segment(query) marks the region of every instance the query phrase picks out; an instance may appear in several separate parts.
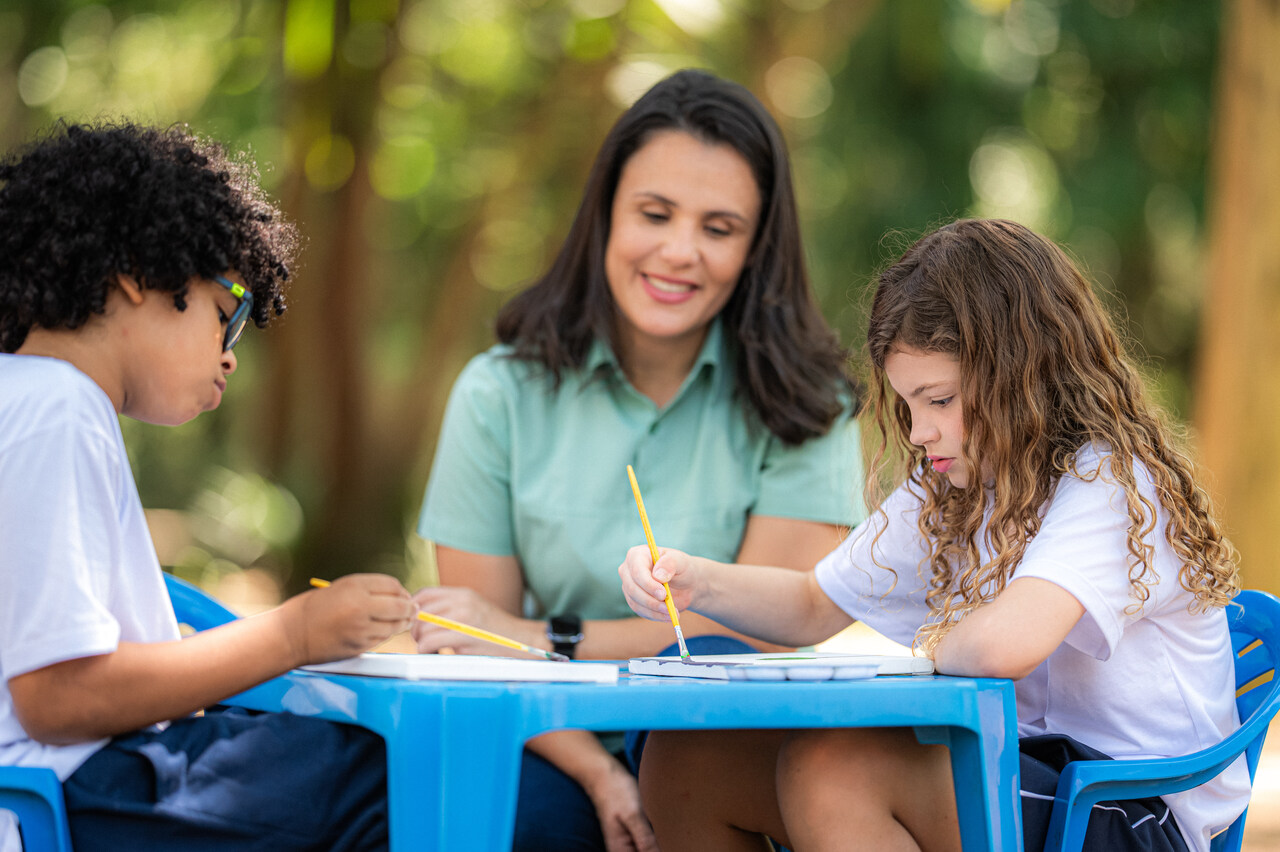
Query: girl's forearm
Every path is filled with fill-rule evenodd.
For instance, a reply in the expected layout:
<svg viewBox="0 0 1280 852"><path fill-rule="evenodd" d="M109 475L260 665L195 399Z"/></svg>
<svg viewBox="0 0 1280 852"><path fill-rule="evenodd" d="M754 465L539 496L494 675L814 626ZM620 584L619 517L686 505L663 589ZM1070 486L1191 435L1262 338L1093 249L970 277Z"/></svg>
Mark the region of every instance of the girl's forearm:
<svg viewBox="0 0 1280 852"><path fill-rule="evenodd" d="M632 657L653 655L676 641L673 627L670 621L651 621L637 617L603 620L588 620L583 623L583 641L578 645L576 659L626 659ZM760 641L693 611L686 610L678 613L682 632L687 639L705 635L729 636L742 639L764 651L779 650L782 646Z"/></svg>
<svg viewBox="0 0 1280 852"><path fill-rule="evenodd" d="M779 645L790 646L810 645L825 640L851 623L852 619L835 605L820 588L813 572L752 565L728 565L701 558L695 560L700 578L692 609L742 633Z"/></svg>
<svg viewBox="0 0 1280 852"><path fill-rule="evenodd" d="M994 600L970 612L939 641L934 651L935 666L940 673L966 676L1020 679L1034 670L1059 646L1084 614L1084 608L1071 593L1051 582L1037 578L1023 578L1015 580Z"/></svg>

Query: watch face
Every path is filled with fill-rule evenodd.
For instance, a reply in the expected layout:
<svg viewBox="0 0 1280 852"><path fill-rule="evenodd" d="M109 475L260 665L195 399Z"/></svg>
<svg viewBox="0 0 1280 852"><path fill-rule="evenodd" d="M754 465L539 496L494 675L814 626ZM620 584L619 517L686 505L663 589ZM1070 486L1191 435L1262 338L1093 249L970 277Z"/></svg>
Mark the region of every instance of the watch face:
<svg viewBox="0 0 1280 852"><path fill-rule="evenodd" d="M564 637L564 641L577 641L572 638L581 633L581 618L573 614L554 615L549 619L550 625L550 632L557 637Z"/></svg>

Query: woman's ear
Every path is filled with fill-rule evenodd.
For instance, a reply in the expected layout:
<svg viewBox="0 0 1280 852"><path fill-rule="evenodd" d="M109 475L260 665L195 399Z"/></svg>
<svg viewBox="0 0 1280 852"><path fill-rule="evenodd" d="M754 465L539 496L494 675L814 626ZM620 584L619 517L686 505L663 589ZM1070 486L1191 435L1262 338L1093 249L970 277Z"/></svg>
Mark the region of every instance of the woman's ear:
<svg viewBox="0 0 1280 852"><path fill-rule="evenodd" d="M141 304L143 300L142 288L135 279L131 276L122 273L116 275L116 282L125 296L132 304L137 305Z"/></svg>

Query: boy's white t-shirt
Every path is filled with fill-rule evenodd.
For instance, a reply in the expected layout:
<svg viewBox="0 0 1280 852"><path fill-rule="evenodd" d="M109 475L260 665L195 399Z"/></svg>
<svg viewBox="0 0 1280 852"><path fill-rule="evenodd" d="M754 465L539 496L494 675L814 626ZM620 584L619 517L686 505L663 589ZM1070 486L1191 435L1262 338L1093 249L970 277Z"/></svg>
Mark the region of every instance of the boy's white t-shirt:
<svg viewBox="0 0 1280 852"><path fill-rule="evenodd" d="M1122 489L1109 478L1110 459L1088 445L1077 453L1078 476L1065 474L1045 507L1041 529L1029 544L1011 579L1035 576L1066 589L1085 607L1085 614L1060 645L1038 668L1015 684L1019 735L1064 734L1116 758L1177 757L1215 744L1238 727L1233 656L1224 612L1189 613L1192 596L1179 583L1180 562L1163 534L1169 517L1162 507L1147 541L1154 549L1151 595L1139 612L1127 611L1134 603L1128 578L1128 518ZM925 599L928 575L925 544L917 525L920 497L905 483L842 544L815 567L818 585L843 611L899 642L910 644L918 628L931 619ZM1213 781L1191 790L1165 797L1191 849L1207 852L1210 836L1231 823L1247 805L1250 787L1246 764L1241 758ZM1159 507L1148 471L1140 465L1135 470L1140 493ZM978 544L984 563L992 559L983 528ZM1101 466L1101 474L1091 482L1086 479ZM894 569L895 577L877 565Z"/></svg>
<svg viewBox="0 0 1280 852"><path fill-rule="evenodd" d="M61 746L43 745L27 736L15 714L8 683L15 676L61 662L115 651L119 642L153 642L179 639L180 635L126 455L116 411L104 391L71 364L57 359L0 353L0 765L49 767L63 781L108 740ZM0 849L6 848L6 836L0 819Z"/></svg>

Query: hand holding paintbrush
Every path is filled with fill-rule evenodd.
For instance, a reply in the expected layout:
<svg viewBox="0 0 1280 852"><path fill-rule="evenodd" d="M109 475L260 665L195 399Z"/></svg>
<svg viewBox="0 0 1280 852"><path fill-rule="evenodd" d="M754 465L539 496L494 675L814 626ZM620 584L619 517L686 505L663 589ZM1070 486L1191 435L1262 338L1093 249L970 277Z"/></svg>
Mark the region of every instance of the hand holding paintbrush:
<svg viewBox="0 0 1280 852"><path fill-rule="evenodd" d="M628 465L627 470L630 483L642 523L652 560L656 564L659 559L659 554L632 466ZM667 609L674 628L682 660L687 661L691 660L679 622L677 611L672 601L669 585L664 582L663 587L666 594L665 600Z"/></svg>

